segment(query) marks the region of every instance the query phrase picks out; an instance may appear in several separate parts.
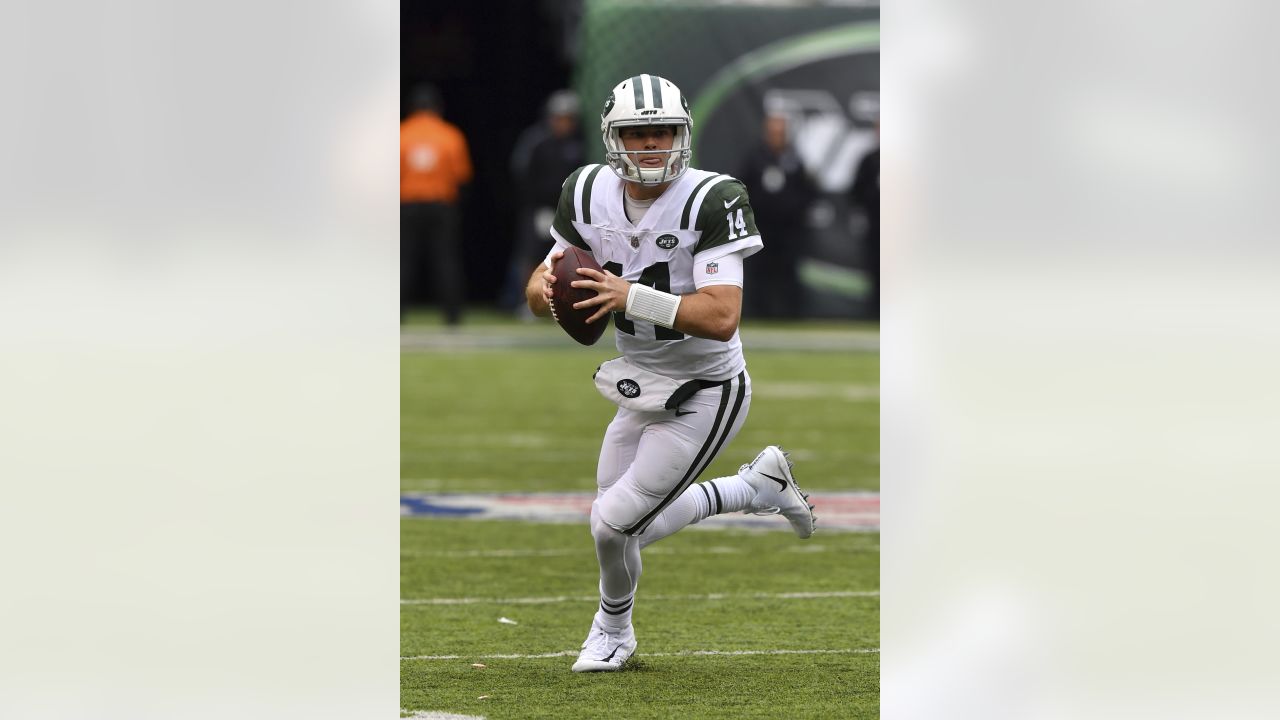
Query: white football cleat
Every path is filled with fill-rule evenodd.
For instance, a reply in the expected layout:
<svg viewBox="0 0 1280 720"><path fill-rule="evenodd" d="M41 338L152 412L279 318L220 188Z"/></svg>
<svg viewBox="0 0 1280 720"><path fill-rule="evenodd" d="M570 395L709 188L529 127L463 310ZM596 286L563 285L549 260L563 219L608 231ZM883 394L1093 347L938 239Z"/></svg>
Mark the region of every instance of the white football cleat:
<svg viewBox="0 0 1280 720"><path fill-rule="evenodd" d="M739 475L755 489L756 493L746 513L759 515L780 514L787 518L797 536L803 539L811 536L815 529L816 519L813 513L813 506L808 503L808 495L802 492L791 474L792 463L787 458L788 454L779 447L771 445L765 448L752 462L740 468Z"/></svg>
<svg viewBox="0 0 1280 720"><path fill-rule="evenodd" d="M593 620L592 628L582 646L582 650L577 660L572 667L572 672L618 671L631 656L637 645L633 629L630 623L622 632L610 633Z"/></svg>

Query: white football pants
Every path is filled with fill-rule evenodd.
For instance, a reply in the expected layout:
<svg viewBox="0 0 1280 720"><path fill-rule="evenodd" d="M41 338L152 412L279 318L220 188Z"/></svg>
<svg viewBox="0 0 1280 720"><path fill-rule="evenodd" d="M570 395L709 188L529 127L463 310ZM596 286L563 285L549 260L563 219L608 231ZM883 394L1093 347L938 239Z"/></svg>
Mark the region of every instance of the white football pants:
<svg viewBox="0 0 1280 720"><path fill-rule="evenodd" d="M706 467L737 434L746 420L751 400L751 381L745 370L724 385L701 390L682 404L678 411L640 412L620 408L606 431L597 469L598 494L591 511L591 526L601 571L601 594L626 606L628 621L630 602L641 573L640 548L680 529L695 519L687 515L673 519L663 514L685 492L702 492L691 486Z"/></svg>

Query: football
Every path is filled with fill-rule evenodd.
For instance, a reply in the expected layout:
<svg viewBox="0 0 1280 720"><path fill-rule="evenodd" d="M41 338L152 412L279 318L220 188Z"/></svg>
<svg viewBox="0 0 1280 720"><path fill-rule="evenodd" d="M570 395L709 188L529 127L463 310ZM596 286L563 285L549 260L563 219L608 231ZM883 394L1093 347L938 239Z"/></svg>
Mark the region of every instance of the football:
<svg viewBox="0 0 1280 720"><path fill-rule="evenodd" d="M589 252L570 246L554 265L551 274L557 279L552 286L551 311L558 324L577 342L584 345L593 345L600 339L609 323L606 316L590 324L585 321L600 308L594 307L577 310L572 307L575 303L595 297L597 293L589 289L572 287L570 283L580 279L589 279L575 271L581 267L604 272Z"/></svg>

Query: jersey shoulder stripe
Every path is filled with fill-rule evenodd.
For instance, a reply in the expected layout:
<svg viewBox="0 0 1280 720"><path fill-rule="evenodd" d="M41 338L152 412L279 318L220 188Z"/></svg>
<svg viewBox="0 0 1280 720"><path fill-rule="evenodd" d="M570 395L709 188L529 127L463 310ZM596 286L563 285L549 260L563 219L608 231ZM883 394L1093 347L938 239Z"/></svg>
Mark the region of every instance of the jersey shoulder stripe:
<svg viewBox="0 0 1280 720"><path fill-rule="evenodd" d="M718 209L721 213L738 205L736 203L728 208L723 206L724 202L732 200L740 195L746 196L745 185L739 180L729 175L718 175L718 181L714 187L709 188L707 195L703 200L699 210L699 216ZM713 200L722 204L718 206L711 202Z"/></svg>
<svg viewBox="0 0 1280 720"><path fill-rule="evenodd" d="M602 166L596 165L587 165L580 169L577 174L572 190L573 219L579 222L589 223L589 207L585 211L585 219L584 214L583 196L584 192L590 193L588 179L593 179L593 174Z"/></svg>
<svg viewBox="0 0 1280 720"><path fill-rule="evenodd" d="M592 224L591 213L591 198L592 192L597 176L603 168L603 165L588 166L593 169L583 174L579 181L581 189L579 191L580 198L578 206L580 210L580 221L588 225Z"/></svg>
<svg viewBox="0 0 1280 720"><path fill-rule="evenodd" d="M698 199L698 211L692 229L706 229L709 225L709 220L746 204L745 202L735 201L735 198L745 198L746 193L744 185L739 180L728 175L719 175L705 190L704 196Z"/></svg>
<svg viewBox="0 0 1280 720"><path fill-rule="evenodd" d="M579 220L579 213L575 204L575 200L579 186L585 171L589 172L593 166L588 165L580 168L571 173L562 185L561 195L557 207L551 230L553 237L583 249L588 249L587 244L572 223Z"/></svg>
<svg viewBox="0 0 1280 720"><path fill-rule="evenodd" d="M695 256L709 249L732 243L759 235L745 185L739 180L727 175L720 175L718 181L704 189L704 197L699 198L698 211L693 228L702 231L694 251ZM753 245L760 245L757 239Z"/></svg>
<svg viewBox="0 0 1280 720"><path fill-rule="evenodd" d="M694 207L699 207L710 184L717 182L726 176L712 174L706 177L695 186L688 196L681 218L680 228L693 231L697 216L693 214Z"/></svg>

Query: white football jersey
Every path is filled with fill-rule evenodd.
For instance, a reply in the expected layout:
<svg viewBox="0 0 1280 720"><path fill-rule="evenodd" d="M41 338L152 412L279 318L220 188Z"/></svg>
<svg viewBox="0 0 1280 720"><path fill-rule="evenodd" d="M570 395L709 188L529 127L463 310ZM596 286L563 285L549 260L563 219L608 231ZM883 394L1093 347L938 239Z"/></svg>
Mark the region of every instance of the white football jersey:
<svg viewBox="0 0 1280 720"><path fill-rule="evenodd" d="M561 250L571 245L590 251L603 268L622 278L677 295L694 293L698 287L716 284L717 260L735 252L745 258L763 247L743 183L729 176L690 168L664 191L636 225L625 214L623 195L625 182L603 165L588 165L572 173L564 184L551 232ZM735 376L745 368L738 332L727 342L691 336L614 312L616 348L632 362L645 369L677 379L723 380ZM695 267L701 280L695 286Z"/></svg>

